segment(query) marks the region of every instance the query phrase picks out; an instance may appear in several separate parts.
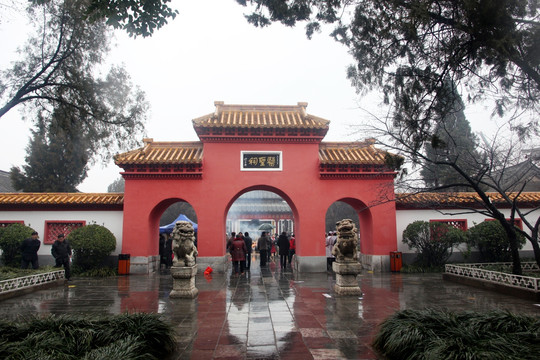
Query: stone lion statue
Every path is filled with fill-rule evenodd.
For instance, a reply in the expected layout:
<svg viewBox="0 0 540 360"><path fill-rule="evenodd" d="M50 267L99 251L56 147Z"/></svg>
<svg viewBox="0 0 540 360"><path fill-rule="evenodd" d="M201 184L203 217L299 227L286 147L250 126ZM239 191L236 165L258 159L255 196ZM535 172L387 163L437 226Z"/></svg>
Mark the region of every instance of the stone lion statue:
<svg viewBox="0 0 540 360"><path fill-rule="evenodd" d="M358 261L357 245L358 239L357 233L357 229L355 225L351 219L344 219L336 223L336 229L338 234L337 241L332 250L332 255L334 255L337 262L354 262Z"/></svg>
<svg viewBox="0 0 540 360"><path fill-rule="evenodd" d="M193 240L195 240L193 227L191 223L187 221L177 221L171 235L173 242L173 248L172 250L175 256L173 262L173 266L184 267L182 266L190 267L195 265L198 252Z"/></svg>

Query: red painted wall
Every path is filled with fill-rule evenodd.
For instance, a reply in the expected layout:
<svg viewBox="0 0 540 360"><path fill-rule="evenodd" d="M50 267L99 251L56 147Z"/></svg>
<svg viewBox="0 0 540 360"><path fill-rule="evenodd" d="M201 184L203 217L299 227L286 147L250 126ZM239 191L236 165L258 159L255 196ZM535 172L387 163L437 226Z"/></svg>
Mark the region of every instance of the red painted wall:
<svg viewBox="0 0 540 360"><path fill-rule="evenodd" d="M297 255L302 256L325 256L324 237L326 211L333 202L344 199L359 211L362 250L364 254L387 255L396 249L396 226L394 202L385 201L394 196L393 181L374 178L321 180L319 176L318 144L204 143L203 179L126 179L124 196L124 220L122 252L137 256L158 255L158 226L160 216L169 205L179 200L189 202L196 211L199 225L198 242L199 256L223 256L225 252L225 222L229 207L241 194L253 190L266 190L275 192L287 201L294 214ZM240 151L282 151L283 171L240 171ZM372 205L376 203L381 204L365 209L366 205Z"/></svg>

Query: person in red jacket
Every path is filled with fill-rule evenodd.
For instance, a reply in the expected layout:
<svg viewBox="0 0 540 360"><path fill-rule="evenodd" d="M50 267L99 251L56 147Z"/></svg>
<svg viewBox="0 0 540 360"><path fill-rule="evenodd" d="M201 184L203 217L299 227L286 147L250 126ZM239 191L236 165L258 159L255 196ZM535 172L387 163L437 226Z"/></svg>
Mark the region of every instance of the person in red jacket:
<svg viewBox="0 0 540 360"><path fill-rule="evenodd" d="M295 253L296 248L295 237L293 233L289 241L289 255L288 259L289 267L291 267L292 258Z"/></svg>
<svg viewBox="0 0 540 360"><path fill-rule="evenodd" d="M243 239L242 233L238 233L230 244L229 250L232 257L234 275L239 273L239 266L240 268L240 272L243 276L245 270L245 266L246 256L247 250L246 245Z"/></svg>

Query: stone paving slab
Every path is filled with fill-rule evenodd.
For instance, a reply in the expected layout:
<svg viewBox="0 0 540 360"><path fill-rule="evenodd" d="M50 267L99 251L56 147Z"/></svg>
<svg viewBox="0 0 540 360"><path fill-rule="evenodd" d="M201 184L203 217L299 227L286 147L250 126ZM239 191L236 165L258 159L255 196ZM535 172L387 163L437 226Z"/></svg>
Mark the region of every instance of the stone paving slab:
<svg viewBox="0 0 540 360"><path fill-rule="evenodd" d="M274 262L262 270L254 260L251 271L242 276L225 275L197 276L196 283L199 293L196 299L174 299L169 297L172 287L172 276L165 270L158 274L122 276L103 279L75 278L63 286L42 290L15 298L0 301L0 317L11 319L30 314L61 314L72 313L95 314L118 314L124 312L151 312L160 314L174 325L177 332L178 348L172 359L378 359L370 345L377 325L396 310L433 308L458 311L475 310L506 309L513 312L540 315L540 307L533 301L441 280L443 274L381 274L363 273L358 277L363 294L359 296L341 297L334 293L335 277L333 273L301 274L289 271L281 272Z"/></svg>

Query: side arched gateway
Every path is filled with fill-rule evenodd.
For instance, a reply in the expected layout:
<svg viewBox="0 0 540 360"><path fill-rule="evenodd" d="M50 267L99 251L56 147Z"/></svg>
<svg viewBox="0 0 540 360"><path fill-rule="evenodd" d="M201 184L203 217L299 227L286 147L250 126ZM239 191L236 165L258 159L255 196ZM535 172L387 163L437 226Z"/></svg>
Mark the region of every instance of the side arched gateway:
<svg viewBox="0 0 540 360"><path fill-rule="evenodd" d="M325 230L324 217L329 205L337 199L343 199L359 212L362 230L362 261L368 268L389 262L389 251L396 251L396 228L393 179L395 173L384 165L384 153L374 147L374 142L322 142L329 128L329 121L306 113L306 103L288 106L226 105L217 101L215 112L193 120L194 127L201 141L196 142L155 142L151 139L145 139L143 148L117 155L114 162L123 169L122 175L125 179L123 240L122 252L131 254L131 273L146 273L156 269L157 249L154 242L158 232L158 218L168 202L180 199L190 203L196 211L198 219L198 240L200 269L210 265L219 271L226 266L225 235L225 217L233 201L249 189L269 189L285 197L294 212L295 232L298 244L297 253L300 271L324 271L326 267L325 251L322 239Z"/></svg>

